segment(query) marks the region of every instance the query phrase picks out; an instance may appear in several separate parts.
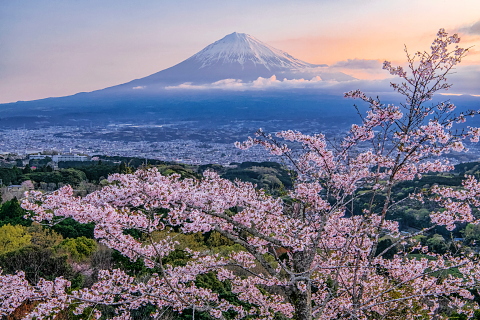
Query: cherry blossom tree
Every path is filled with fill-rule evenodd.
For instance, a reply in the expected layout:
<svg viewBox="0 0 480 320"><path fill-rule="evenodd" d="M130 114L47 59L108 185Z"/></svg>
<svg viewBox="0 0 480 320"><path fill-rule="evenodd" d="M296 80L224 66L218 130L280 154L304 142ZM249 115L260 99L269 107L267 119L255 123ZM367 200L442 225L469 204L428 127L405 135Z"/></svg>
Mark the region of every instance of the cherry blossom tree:
<svg viewBox="0 0 480 320"><path fill-rule="evenodd" d="M461 189L434 187L427 192L409 195L419 201L427 197L437 203L440 210L431 213L432 226L413 234L401 234L397 222L387 219L387 214L396 204L392 198L392 188L399 181L413 180L428 172L441 172L451 169L445 154L466 151L463 141L467 138L476 143L480 138L480 128L465 127L457 132L455 127L477 112L454 113L455 106L451 102L432 103L434 92L450 88L445 77L465 55L468 49L458 48L458 35L450 36L441 28L429 51L407 55L409 68L395 67L386 61L383 68L402 78L402 83L392 83L392 88L406 98L400 105L386 105L358 91L348 92L345 97L364 100L370 108L360 124L353 125L347 135L338 143L330 141L322 134L308 135L292 131L279 132L274 137L259 130L257 136L237 145L240 149L260 145L274 154L288 159L296 172L294 188L281 197L274 197L248 183L223 179L208 170L201 179L183 179L178 175L163 176L154 168L140 170L131 174L115 174L109 177L107 186L82 198L73 196L73 188L66 186L48 195L31 191L22 206L31 212L31 218L40 222L55 223L64 218L72 218L82 223L95 222L95 239L132 260L140 260L153 271L148 277L135 278L118 269L101 271L97 282L89 288L72 290L68 281L62 278L51 281L42 280L36 284L28 283L22 272L0 276L0 314L7 315L27 300L38 300L37 307L26 317L41 319L52 316L67 308L97 319L102 316L99 305L115 306L116 319L130 319L131 311L147 305L155 307L152 318L160 318L167 308L180 312L202 312L218 319L281 319L442 319L453 311L470 315L478 306L473 298L480 275L480 265L476 256L460 252L432 253L412 238L437 226L446 226L450 231L460 222L477 223L471 209L480 206L480 183L473 177L467 177ZM216 232L238 245L242 249L223 254L185 249L190 259L183 265L167 264L167 257L178 247L173 229L186 233ZM212 274L221 282L228 283L235 298L229 300L195 281L203 274ZM370 200L361 214L354 214L352 208L360 192ZM380 239L387 234L393 239L391 246L378 251ZM388 259L383 255L394 246L399 251ZM144 234L140 239L131 235L132 228ZM420 259L410 255L414 252L424 253ZM159 231L166 235L159 240L155 235Z"/></svg>

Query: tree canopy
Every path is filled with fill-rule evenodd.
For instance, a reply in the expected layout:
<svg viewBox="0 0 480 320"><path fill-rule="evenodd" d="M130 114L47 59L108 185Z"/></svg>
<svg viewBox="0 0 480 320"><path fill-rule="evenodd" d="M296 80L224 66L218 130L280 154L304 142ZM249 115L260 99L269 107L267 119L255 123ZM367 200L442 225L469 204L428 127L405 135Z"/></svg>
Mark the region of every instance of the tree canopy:
<svg viewBox="0 0 480 320"><path fill-rule="evenodd" d="M152 273L145 277L132 275L121 269L101 270L93 286L74 291L69 281L61 277L29 283L22 272L0 276L0 314L9 314L27 300L40 300L30 316L41 319L72 307L75 314L89 313L98 320L102 315L102 306L110 306L113 312L103 314L119 319L130 319L137 310L148 310L153 318L161 317L166 309L221 319L425 319L444 319L454 312L471 317L478 306L475 297L480 276L478 257L468 252L445 250L443 236L438 234L425 244L418 237L439 225L453 231L458 223L479 223L472 210L480 206L480 183L472 176L467 176L460 188L432 186L405 194L402 199L393 198L393 190L398 183L415 179L429 172L441 172L453 169L443 156L449 153L466 151L463 141L479 142L480 127L455 132L456 127L478 112L453 113L455 106L449 102L433 104L431 100L435 92L450 88L445 76L465 57L467 49L458 48L458 35L450 36L441 28L429 51L408 55L408 71L385 62L384 69L401 78L402 83L392 83L392 88L406 98L398 105L385 105L357 90L346 93L346 97L363 100L370 107L361 124L354 124L341 142L329 141L323 134L307 135L294 131L278 132L275 137L260 130L257 136L237 145L240 149L259 145L288 160L295 171L293 188L278 196L273 196L247 182L225 180L213 171L205 171L202 178L182 177L178 174L163 175L155 168L143 169L127 174L112 174L102 189L81 198L73 196L73 188L66 186L50 194L31 192L22 206L31 212L34 220L53 224L65 218L71 218L81 223L94 223L94 238ZM404 201L433 201L438 208L429 212L430 225L411 233L400 233L398 222L387 215L395 206ZM212 242L232 247L229 251L206 250L203 246L180 244L179 234L195 237L212 235ZM355 211L354 203L360 197L367 200L360 213Z"/></svg>

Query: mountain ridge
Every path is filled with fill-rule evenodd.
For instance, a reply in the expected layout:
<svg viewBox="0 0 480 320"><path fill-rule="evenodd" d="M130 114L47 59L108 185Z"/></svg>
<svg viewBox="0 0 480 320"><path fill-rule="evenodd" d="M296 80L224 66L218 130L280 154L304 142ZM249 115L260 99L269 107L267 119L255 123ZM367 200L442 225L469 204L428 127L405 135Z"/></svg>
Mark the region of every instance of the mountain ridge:
<svg viewBox="0 0 480 320"><path fill-rule="evenodd" d="M244 33L234 32L209 45L202 50L186 60L194 60L202 63L201 69L218 61L224 64L229 63L236 62L242 65L249 61L251 61L256 64L264 65L268 69L274 68L285 69L313 67L327 67L327 65L317 65L308 63L298 59L281 50L275 48L267 44L263 43L254 37Z"/></svg>
<svg viewBox="0 0 480 320"><path fill-rule="evenodd" d="M123 95L135 96L164 94L169 88L185 84L193 84L208 85L222 80L231 79L245 83L254 81L260 78L270 78L274 75L278 80L289 79L310 79L330 81L341 81L356 80L351 76L343 73L330 70L326 64L312 64L296 58L286 52L266 44L252 36L244 33L233 32L210 44L195 54L175 65L141 78L132 80L125 83L87 92L79 92L72 95L56 97L50 97L23 102L37 102L49 99L71 98L104 100Z"/></svg>
<svg viewBox="0 0 480 320"><path fill-rule="evenodd" d="M310 79L318 76L323 80L344 81L356 79L341 72L334 72L328 69L328 64L313 64L300 60L281 50L264 43L252 36L244 33L233 32L209 45L185 60L169 68L160 71L143 78L133 80L115 87L134 89L162 89L167 85L176 85L184 83L205 84L227 79L235 79L245 82L254 81L260 77L269 78L274 75L278 78L297 79Z"/></svg>

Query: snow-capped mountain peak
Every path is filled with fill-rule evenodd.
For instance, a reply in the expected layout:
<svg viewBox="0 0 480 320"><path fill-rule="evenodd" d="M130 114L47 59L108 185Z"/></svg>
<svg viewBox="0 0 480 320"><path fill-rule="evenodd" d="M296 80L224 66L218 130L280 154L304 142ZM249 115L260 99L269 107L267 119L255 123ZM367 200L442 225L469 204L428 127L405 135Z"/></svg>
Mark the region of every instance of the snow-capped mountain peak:
<svg viewBox="0 0 480 320"><path fill-rule="evenodd" d="M260 77L267 78L275 76L281 79L311 79L317 76L324 80L352 80L352 77L339 72L330 72L326 65L311 64L296 58L283 51L264 43L249 34L234 32L209 45L194 55L176 65L143 78L120 85L132 88L143 88L162 87L186 83L211 83L225 79L234 79L246 82L255 80Z"/></svg>
<svg viewBox="0 0 480 320"><path fill-rule="evenodd" d="M314 67L316 66L295 58L283 51L270 46L262 42L250 35L243 33L234 32L211 44L187 60L193 60L200 63L202 68L218 64L239 64L243 66L249 64L260 65L269 70L287 70Z"/></svg>

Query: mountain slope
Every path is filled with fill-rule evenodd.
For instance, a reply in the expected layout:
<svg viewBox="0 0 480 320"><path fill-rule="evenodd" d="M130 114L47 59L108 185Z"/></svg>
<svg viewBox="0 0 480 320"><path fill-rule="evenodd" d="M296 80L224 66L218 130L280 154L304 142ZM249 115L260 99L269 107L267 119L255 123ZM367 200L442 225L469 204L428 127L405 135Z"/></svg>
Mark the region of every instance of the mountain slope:
<svg viewBox="0 0 480 320"><path fill-rule="evenodd" d="M174 66L146 77L123 84L122 87L159 89L167 85L174 85L187 82L204 84L226 79L238 79L245 82L255 80L259 77L268 78L275 75L280 79L286 78L291 79L307 78L308 79L319 76L324 80L334 80L341 81L355 79L340 72L332 72L328 70L327 65L317 65L308 63L298 59L281 50L272 47L247 34L234 32L211 44L191 57Z"/></svg>
<svg viewBox="0 0 480 320"><path fill-rule="evenodd" d="M269 78L275 75L281 82L284 78L291 79L311 79L317 76L324 80L349 80L354 79L346 74L330 72L326 65L314 65L298 59L281 50L272 47L246 34L232 33L206 47L191 57L176 65L146 77L118 85L90 92L83 92L70 96L12 103L1 105L0 124L12 123L21 125L31 123L38 125L49 123L63 124L66 120L76 122L80 119L107 119L113 123L123 114L130 118L135 116L144 117L141 113L161 111L162 116L168 114L178 119L192 116L192 110L188 109L200 100L204 101L198 109L200 113L209 104L230 108L234 105L267 105L272 96L282 96L275 102L294 100L290 104L299 103L301 99L289 91L292 87L284 86L267 94L260 92L248 92L244 94L228 90L219 90L201 93L197 90L167 90L166 87L187 83L200 84L208 84L225 79L235 79L234 83L238 81L251 82L260 78ZM303 95L316 95L327 92L315 87L301 87L297 90ZM218 112L212 112L211 117L215 117ZM221 101L220 105L215 103ZM247 118L252 116L247 114Z"/></svg>
<svg viewBox="0 0 480 320"><path fill-rule="evenodd" d="M220 64L224 65L235 64L239 64L244 68L249 65L262 66L269 70L275 70L277 71L320 66L310 64L295 58L283 51L279 50L261 42L255 38L247 34L239 33L234 32L208 46L187 60L192 60L202 64L200 68L204 68Z"/></svg>

